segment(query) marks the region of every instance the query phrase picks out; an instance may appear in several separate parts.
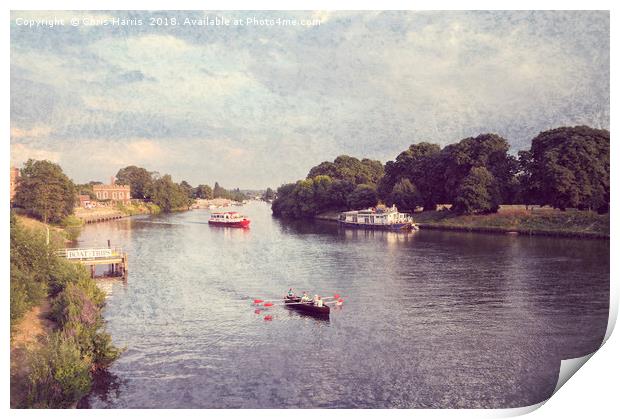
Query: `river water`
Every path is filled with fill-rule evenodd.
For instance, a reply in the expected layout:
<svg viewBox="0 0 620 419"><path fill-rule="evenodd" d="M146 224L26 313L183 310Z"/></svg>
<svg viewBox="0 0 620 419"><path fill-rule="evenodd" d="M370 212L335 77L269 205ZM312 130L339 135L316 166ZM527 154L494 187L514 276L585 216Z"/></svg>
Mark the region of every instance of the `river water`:
<svg viewBox="0 0 620 419"><path fill-rule="evenodd" d="M201 210L158 216L145 216L86 226L80 238L79 246L121 245L129 254L128 282L104 280L99 283L109 294L104 314L115 345L127 348L80 406L98 408L412 408L419 407L464 408L520 407L549 398L556 384L561 359L583 356L598 348L606 330L609 295L609 242L599 241L424 231L400 233L343 229L329 222L285 222L272 217L268 204L255 202L241 208L253 220L249 230L208 226L209 211ZM324 295L341 294L346 300L341 310L333 310L329 322L276 306L257 314L251 300L278 298L290 287ZM263 320L268 313L274 320Z"/></svg>

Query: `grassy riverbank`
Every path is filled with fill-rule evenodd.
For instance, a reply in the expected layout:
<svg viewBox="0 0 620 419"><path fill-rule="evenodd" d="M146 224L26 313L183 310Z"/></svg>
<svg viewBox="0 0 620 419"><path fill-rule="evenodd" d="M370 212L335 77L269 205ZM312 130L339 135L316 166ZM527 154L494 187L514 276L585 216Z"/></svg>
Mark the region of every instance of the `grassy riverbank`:
<svg viewBox="0 0 620 419"><path fill-rule="evenodd" d="M89 392L95 371L106 368L120 353L112 344L110 336L106 332L101 311L104 305L104 296L83 266L73 264L55 255L55 250L64 246L66 238L61 228L51 226L49 246L46 239L47 228L40 222L11 214L10 227L11 264L10 289L11 363L11 408L59 408L74 407L79 399Z"/></svg>
<svg viewBox="0 0 620 419"><path fill-rule="evenodd" d="M128 204L118 203L114 206L110 207L82 208L74 208L74 216L84 223L111 220L128 216L144 214L157 214L161 212L161 208L152 203L138 202L140 203L130 203Z"/></svg>
<svg viewBox="0 0 620 419"><path fill-rule="evenodd" d="M515 233L527 235L538 235L587 238L608 239L610 218L608 213L601 215L594 212L570 210L563 211L548 209L541 210L507 209L494 214L474 215L457 215L448 210L438 211L416 212L413 216L415 222L423 229L435 229L457 231L492 233ZM315 219L337 221L339 212L332 211L317 215Z"/></svg>
<svg viewBox="0 0 620 419"><path fill-rule="evenodd" d="M476 215L456 215L449 211L432 211L417 213L413 216L414 220L421 228L496 233L516 233L520 234L588 238L609 238L609 214L600 215L594 212L584 211L575 211L543 210L533 211L522 209L524 210L507 210L492 214Z"/></svg>

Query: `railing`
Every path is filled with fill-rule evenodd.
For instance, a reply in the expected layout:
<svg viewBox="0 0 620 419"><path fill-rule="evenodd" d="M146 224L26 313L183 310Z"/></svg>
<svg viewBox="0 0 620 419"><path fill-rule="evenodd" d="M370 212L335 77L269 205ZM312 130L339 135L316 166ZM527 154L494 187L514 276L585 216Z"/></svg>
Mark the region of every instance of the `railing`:
<svg viewBox="0 0 620 419"><path fill-rule="evenodd" d="M122 248L118 247L101 247L99 248L68 248L56 251L56 255L71 260L88 260L103 259L121 257L123 254Z"/></svg>

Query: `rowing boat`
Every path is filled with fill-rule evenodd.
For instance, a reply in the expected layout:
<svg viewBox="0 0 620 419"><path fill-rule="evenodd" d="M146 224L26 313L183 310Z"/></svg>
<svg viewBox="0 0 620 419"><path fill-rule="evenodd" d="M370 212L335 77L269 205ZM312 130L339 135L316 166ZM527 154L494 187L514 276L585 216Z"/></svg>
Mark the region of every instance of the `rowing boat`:
<svg viewBox="0 0 620 419"><path fill-rule="evenodd" d="M330 308L326 305L319 307L315 305L311 302L301 302L301 297L290 297L286 296L284 299L284 305L289 308L293 309L309 314L316 316L323 317L329 317L330 313Z"/></svg>

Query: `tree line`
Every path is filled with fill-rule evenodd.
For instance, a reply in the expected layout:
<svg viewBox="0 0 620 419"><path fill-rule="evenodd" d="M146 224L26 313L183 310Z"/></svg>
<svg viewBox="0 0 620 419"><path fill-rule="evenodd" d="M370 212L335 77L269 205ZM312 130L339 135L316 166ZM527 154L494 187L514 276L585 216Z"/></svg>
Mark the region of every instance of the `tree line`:
<svg viewBox="0 0 620 419"><path fill-rule="evenodd" d="M272 207L273 215L294 218L310 217L325 211L368 208L382 202L388 205L396 204L400 210L411 212L419 208L425 211L436 210L438 204L451 204L451 210L458 214L495 213L501 204L547 205L563 210L573 208L604 213L609 211L610 191L610 131L583 126L557 128L543 132L532 139L530 150L519 151L516 156L509 154L509 142L497 134L487 134L466 138L444 147L426 142L414 144L383 166L379 161L339 155L333 162L324 162L312 168L305 179L283 185L277 191Z"/></svg>
<svg viewBox="0 0 620 419"><path fill-rule="evenodd" d="M94 200L97 199L93 191L93 185L102 183L93 181L85 184L74 184L64 173L59 165L46 160L35 160L31 159L26 162L21 170L14 200L14 206L22 208L30 215L46 223L60 223L73 213L78 193L88 195ZM213 188L203 183L193 188L185 179L179 183L174 182L169 174L160 175L159 173L135 166L128 166L119 170L116 176L116 184L130 185L131 197L155 204L164 212L169 212L174 210L191 206L195 199L225 198L242 202L247 197L238 189L228 190L222 187L216 182Z"/></svg>

